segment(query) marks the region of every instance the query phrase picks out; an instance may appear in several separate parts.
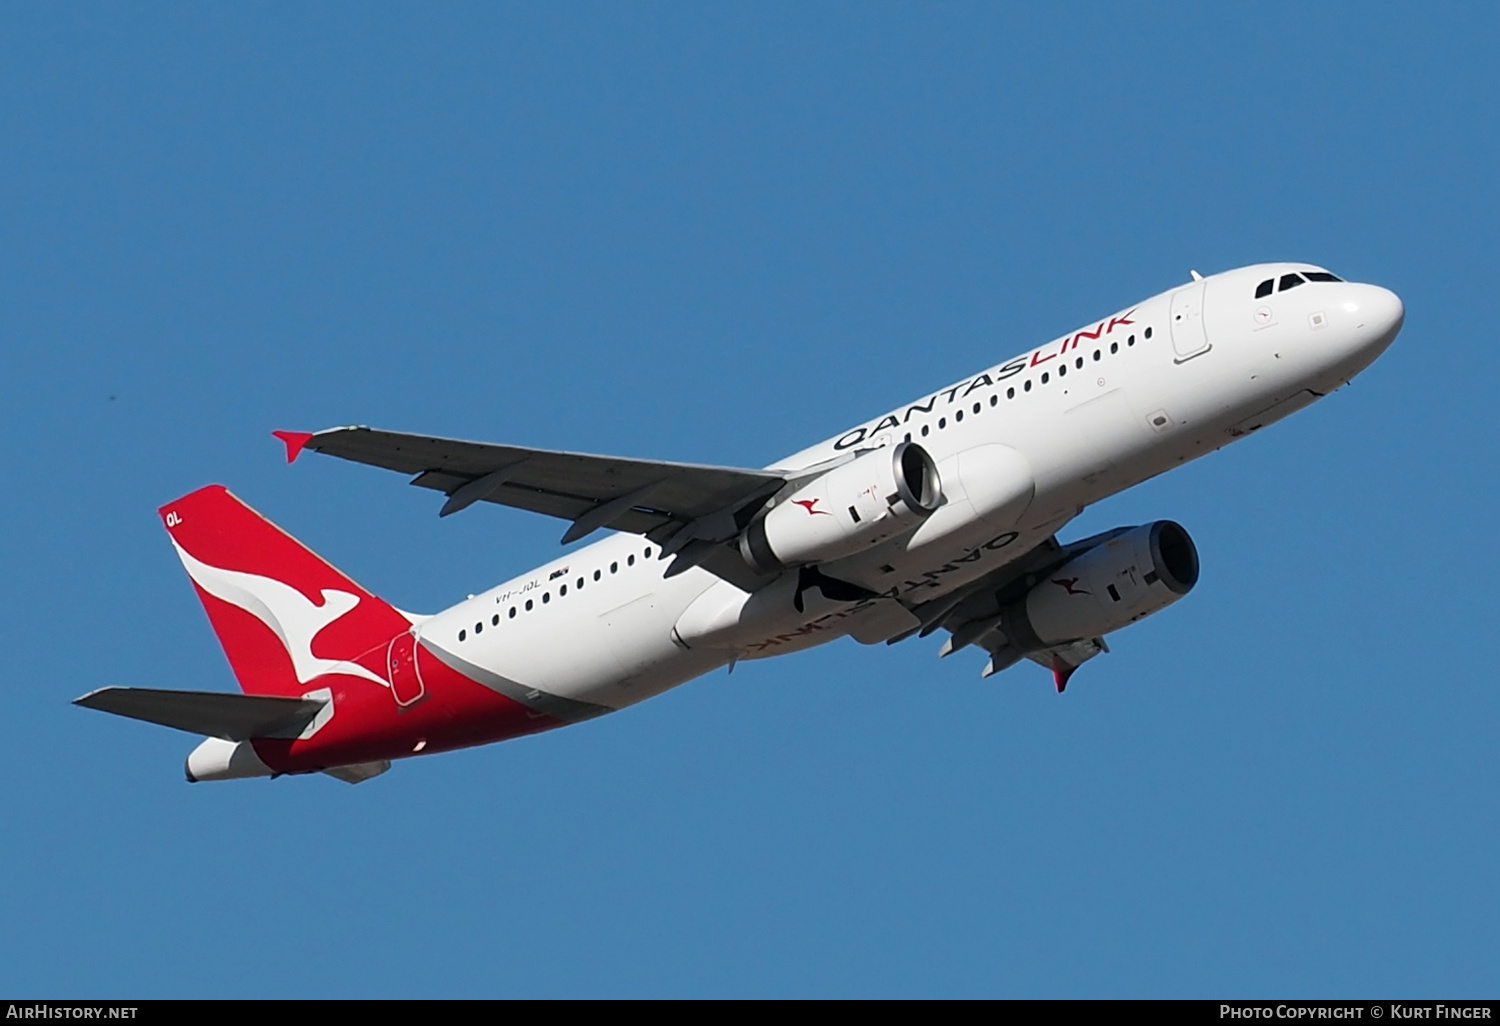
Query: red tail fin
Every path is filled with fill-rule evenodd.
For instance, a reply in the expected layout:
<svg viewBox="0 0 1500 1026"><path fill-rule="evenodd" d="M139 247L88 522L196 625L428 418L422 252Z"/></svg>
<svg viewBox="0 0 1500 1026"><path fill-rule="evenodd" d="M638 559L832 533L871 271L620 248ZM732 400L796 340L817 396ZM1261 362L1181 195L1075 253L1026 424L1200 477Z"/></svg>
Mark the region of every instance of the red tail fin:
<svg viewBox="0 0 1500 1026"><path fill-rule="evenodd" d="M385 685L385 648L391 638L411 627L409 621L392 606L371 594L220 486L212 484L160 508L161 515L244 693L299 696L313 687L312 680L327 674L353 676Z"/></svg>

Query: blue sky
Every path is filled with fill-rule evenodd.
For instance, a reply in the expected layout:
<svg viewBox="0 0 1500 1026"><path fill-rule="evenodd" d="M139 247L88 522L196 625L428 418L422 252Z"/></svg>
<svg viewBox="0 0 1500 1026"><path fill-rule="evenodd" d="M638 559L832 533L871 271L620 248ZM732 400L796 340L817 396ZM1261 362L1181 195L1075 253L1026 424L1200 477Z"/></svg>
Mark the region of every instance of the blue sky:
<svg viewBox="0 0 1500 1026"><path fill-rule="evenodd" d="M1500 955L1494 623L1497 490L1494 317L1499 16L1489 5L983 6L979 5L13 5L0 12L0 468L0 609L10 625L0 772L0 992L41 996L974 995L1010 996L1494 995ZM358 788L326 778L189 786L181 778L190 736L70 707L69 699L104 684L231 689L229 670L153 511L207 481L221 481L366 585L404 607L429 612L553 556L561 524L493 507L438 521L438 499L390 474L311 457L288 469L270 430L351 423L586 451L755 467L1188 277L1266 259L1310 260L1401 293L1409 315L1397 345L1351 386L1284 424L1087 511L1064 536L1170 516L1194 533L1205 570L1191 598L1125 632L1058 697L1036 666L982 681L975 651L937 661L938 637L867 649L850 642L705 678L620 714L540 737L409 762Z"/></svg>

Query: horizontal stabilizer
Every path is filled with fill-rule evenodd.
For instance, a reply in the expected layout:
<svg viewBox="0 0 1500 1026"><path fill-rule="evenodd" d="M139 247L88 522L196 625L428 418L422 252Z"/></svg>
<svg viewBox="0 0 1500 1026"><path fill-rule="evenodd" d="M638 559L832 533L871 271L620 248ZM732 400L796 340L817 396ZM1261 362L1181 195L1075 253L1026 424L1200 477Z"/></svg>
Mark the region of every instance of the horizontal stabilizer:
<svg viewBox="0 0 1500 1026"><path fill-rule="evenodd" d="M197 734L233 741L273 737L295 737L316 717L325 702L311 699L262 695L120 687L107 687L90 693L75 700L73 704L162 725Z"/></svg>

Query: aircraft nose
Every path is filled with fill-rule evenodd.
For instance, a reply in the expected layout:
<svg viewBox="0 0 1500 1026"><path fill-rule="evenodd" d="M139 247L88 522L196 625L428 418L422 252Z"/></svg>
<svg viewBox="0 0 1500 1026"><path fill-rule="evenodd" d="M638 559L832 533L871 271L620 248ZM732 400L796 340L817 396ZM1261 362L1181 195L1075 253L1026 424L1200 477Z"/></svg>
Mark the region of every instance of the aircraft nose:
<svg viewBox="0 0 1500 1026"><path fill-rule="evenodd" d="M1359 284L1349 286L1349 295L1343 304L1344 310L1353 320L1362 344L1377 353L1389 346L1399 332L1404 322L1404 306L1399 296L1392 291L1376 285Z"/></svg>

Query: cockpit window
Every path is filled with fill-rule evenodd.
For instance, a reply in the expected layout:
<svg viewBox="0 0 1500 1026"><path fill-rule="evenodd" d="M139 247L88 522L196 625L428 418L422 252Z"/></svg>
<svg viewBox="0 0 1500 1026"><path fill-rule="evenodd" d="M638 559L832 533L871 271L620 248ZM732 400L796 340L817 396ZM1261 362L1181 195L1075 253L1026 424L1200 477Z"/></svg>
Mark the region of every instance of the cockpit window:
<svg viewBox="0 0 1500 1026"><path fill-rule="evenodd" d="M1303 272L1307 280L1311 282L1340 282L1344 280L1328 272L1320 271Z"/></svg>
<svg viewBox="0 0 1500 1026"><path fill-rule="evenodd" d="M1279 291L1285 291L1305 283L1304 279L1301 275L1295 274L1286 274L1281 277L1279 285Z"/></svg>
<svg viewBox="0 0 1500 1026"><path fill-rule="evenodd" d="M1272 294L1274 288L1275 278L1265 280L1258 285L1255 292L1255 298L1259 299L1264 298Z"/></svg>

